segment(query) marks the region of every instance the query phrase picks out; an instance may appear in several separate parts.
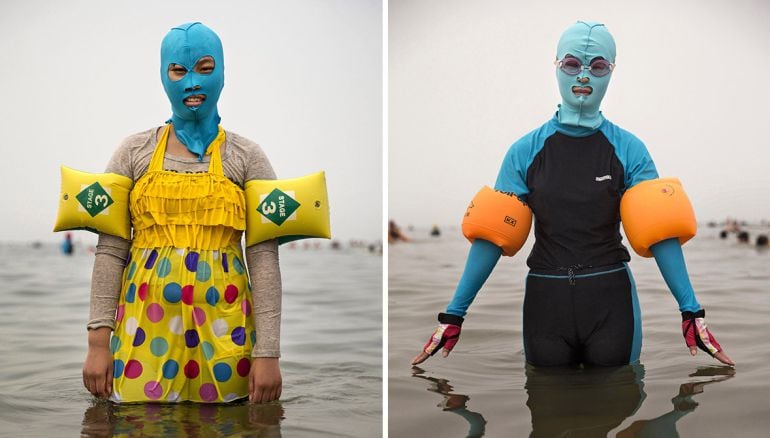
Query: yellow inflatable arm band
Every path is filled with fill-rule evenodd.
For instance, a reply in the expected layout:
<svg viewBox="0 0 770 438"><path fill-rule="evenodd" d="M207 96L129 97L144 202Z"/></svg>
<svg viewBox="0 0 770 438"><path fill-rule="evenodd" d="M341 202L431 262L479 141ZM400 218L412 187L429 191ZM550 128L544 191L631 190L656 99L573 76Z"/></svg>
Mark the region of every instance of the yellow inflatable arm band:
<svg viewBox="0 0 770 438"><path fill-rule="evenodd" d="M476 195L468 206L462 224L463 235L471 242L478 238L492 242L503 250L503 255L512 256L521 249L529 234L532 221L532 213L529 207L518 199L515 195L498 192L485 185Z"/></svg>
<svg viewBox="0 0 770 438"><path fill-rule="evenodd" d="M276 238L280 244L300 239L314 237L331 238L328 200L325 173L322 171L299 178L278 180L251 180L245 183L245 192L247 208L246 245L250 246L265 241Z"/></svg>
<svg viewBox="0 0 770 438"><path fill-rule="evenodd" d="M129 194L133 184L132 179L122 175L112 173L96 174L78 171L61 165L61 190L57 217L54 231L83 229L97 233L104 233L131 240L131 229L129 207Z"/></svg>
<svg viewBox="0 0 770 438"><path fill-rule="evenodd" d="M621 200L620 208L621 218L626 235L634 251L642 257L652 257L651 246L666 239L678 238L682 245L696 234L697 226L693 208L678 178L664 178L645 181L638 184L626 191Z"/></svg>

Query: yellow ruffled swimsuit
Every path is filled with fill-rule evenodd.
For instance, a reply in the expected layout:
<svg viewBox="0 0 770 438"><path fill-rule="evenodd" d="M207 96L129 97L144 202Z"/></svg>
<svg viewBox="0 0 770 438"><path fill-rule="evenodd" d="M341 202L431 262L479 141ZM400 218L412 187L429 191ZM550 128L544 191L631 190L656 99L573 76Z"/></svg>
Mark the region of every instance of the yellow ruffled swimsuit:
<svg viewBox="0 0 770 438"><path fill-rule="evenodd" d="M167 126L158 142L147 172L136 183L130 195L130 202L134 239L123 277L123 283L111 345L114 361L113 401L131 402L146 401L171 402L185 401L206 402L228 402L247 396L250 355L256 336L253 327L250 287L239 243L245 226L245 200L243 190L224 175L220 151L226 135L222 129L208 148L211 157L208 173L184 174L162 170L169 130Z"/></svg>

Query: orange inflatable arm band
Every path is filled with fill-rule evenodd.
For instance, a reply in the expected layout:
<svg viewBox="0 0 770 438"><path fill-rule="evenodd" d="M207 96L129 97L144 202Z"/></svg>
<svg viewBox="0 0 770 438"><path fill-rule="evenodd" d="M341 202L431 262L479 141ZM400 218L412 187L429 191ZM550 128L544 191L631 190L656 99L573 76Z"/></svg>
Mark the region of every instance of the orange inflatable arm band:
<svg viewBox="0 0 770 438"><path fill-rule="evenodd" d="M522 247L528 236L531 227L532 217L532 211L514 195L496 191L485 185L476 195L468 206L462 224L463 235L471 242L478 238L494 243L502 249L505 256L512 256Z"/></svg>
<svg viewBox="0 0 770 438"><path fill-rule="evenodd" d="M642 257L652 257L651 246L666 239L678 238L682 245L695 235L697 228L694 212L690 202L678 178L663 178L641 182L627 191L621 199L620 210L621 218L626 235L634 251Z"/></svg>

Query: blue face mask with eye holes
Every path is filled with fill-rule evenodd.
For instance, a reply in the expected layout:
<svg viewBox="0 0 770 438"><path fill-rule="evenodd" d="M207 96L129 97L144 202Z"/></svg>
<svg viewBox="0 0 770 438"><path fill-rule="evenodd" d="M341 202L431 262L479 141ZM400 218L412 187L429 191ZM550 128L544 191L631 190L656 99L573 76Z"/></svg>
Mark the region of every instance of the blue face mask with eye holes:
<svg viewBox="0 0 770 438"><path fill-rule="evenodd" d="M602 77L593 76L586 68L574 76L568 74L557 67L556 72L562 103L559 107L558 119L561 123L595 129L599 127L604 119L599 110L600 104L607 90L612 73ZM585 66L589 66L592 60L601 57L614 65L615 61L616 49L614 39L604 25L599 23L578 21L567 29L562 35L557 45L557 61L569 56L576 58ZM591 93L587 95L574 92L574 87L590 87Z"/></svg>
<svg viewBox="0 0 770 438"><path fill-rule="evenodd" d="M202 160L208 146L217 137L220 118L217 109L217 102L224 85L224 69L222 44L216 33L201 23L195 22L173 27L163 40L161 47L161 77L164 89L171 103L173 115L168 122L172 122L177 137L188 149ZM195 72L195 65L205 56L214 58L214 70L205 74ZM171 64L177 64L188 70L181 79L174 81L169 78L168 70ZM197 95L202 95L206 97L200 105L191 107L184 104L185 99Z"/></svg>

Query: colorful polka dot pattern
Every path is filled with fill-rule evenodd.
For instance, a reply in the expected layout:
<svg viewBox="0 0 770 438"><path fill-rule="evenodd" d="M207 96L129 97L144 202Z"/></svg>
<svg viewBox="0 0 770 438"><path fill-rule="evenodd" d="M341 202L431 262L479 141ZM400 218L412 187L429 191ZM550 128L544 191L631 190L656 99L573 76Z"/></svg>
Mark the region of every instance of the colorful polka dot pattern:
<svg viewBox="0 0 770 438"><path fill-rule="evenodd" d="M151 249L132 249L124 274L124 283L116 317L117 326L109 345L113 355L113 399L125 402L153 401L164 402L227 402L248 396L248 377L251 365L250 352L255 341L248 281L237 245L218 251L197 251L169 248Z"/></svg>

